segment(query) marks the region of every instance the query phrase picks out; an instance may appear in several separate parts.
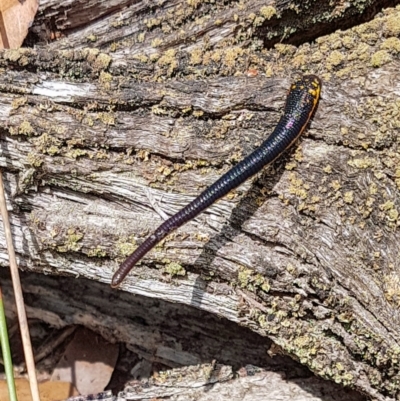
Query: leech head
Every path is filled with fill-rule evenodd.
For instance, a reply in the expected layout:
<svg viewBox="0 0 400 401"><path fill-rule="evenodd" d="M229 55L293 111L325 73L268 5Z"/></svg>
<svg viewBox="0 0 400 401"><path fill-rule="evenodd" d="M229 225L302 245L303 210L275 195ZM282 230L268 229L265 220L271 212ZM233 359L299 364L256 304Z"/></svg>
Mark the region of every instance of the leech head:
<svg viewBox="0 0 400 401"><path fill-rule="evenodd" d="M289 112L293 109L295 104L300 104L304 106L310 105L313 111L317 104L320 96L321 86L321 80L317 76L313 75L305 75L300 79L293 83L290 89L286 102L285 108L285 112Z"/></svg>

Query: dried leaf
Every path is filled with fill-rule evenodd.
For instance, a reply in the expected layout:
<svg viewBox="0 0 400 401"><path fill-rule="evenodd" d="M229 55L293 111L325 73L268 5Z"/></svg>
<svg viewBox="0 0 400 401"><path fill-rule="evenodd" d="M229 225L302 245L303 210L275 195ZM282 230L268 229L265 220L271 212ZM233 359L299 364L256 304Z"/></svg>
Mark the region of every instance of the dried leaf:
<svg viewBox="0 0 400 401"><path fill-rule="evenodd" d="M11 49L19 48L23 42L33 21L38 8L38 0L0 0L0 48L13 48Z"/></svg>
<svg viewBox="0 0 400 401"><path fill-rule="evenodd" d="M95 333L85 328L81 328L77 330L73 339L67 347L64 354L52 375L52 380L71 381L81 394L91 394L98 393L104 390L111 378L119 352L119 348L118 344L111 344Z"/></svg>

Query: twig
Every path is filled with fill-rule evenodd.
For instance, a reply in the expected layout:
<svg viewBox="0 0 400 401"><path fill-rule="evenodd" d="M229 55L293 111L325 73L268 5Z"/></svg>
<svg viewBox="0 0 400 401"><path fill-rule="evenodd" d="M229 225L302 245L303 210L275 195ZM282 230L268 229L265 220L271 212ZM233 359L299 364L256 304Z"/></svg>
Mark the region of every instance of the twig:
<svg viewBox="0 0 400 401"><path fill-rule="evenodd" d="M3 222L9 258L10 268L16 304L17 311L25 358L29 378L32 400L35 401L40 401L40 398L35 368L27 318L24 303L18 268L13 244L9 219L6 205L5 194L2 176L2 172L0 169L0 209Z"/></svg>
<svg viewBox="0 0 400 401"><path fill-rule="evenodd" d="M17 397L14 378L13 372L13 368L7 330L7 326L5 314L2 293L0 286L0 339L3 358L6 376L9 396L10 401L17 401Z"/></svg>
<svg viewBox="0 0 400 401"><path fill-rule="evenodd" d="M169 217L161 208L157 203L153 196L151 192L148 188L144 188L144 192L150 203L150 204L153 208L159 215L163 220L167 220Z"/></svg>
<svg viewBox="0 0 400 401"><path fill-rule="evenodd" d="M56 348L65 341L65 339L74 333L78 326L70 326L65 328L61 333L57 332L57 337L52 339L45 339L43 346L38 349L34 358L36 363L40 361L45 358L52 353L53 353Z"/></svg>

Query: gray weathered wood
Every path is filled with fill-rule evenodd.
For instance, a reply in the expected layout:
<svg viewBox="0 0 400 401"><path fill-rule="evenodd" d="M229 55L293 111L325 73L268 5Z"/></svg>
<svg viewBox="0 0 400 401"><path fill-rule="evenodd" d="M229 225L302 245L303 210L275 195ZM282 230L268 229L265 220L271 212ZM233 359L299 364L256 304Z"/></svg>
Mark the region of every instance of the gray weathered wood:
<svg viewBox="0 0 400 401"><path fill-rule="evenodd" d="M400 178L398 145L400 85L397 76L400 65L399 9L387 10L368 23L322 37L318 20L331 3L330 20L345 24L350 14L336 12L343 2L318 2L307 19L306 9L299 7L299 15L307 24L296 28L300 38L314 26L317 42L297 47L280 44L271 49L262 49L261 42L283 34L279 29L268 38L268 21L260 2L248 1L246 6L189 2L134 3L117 13L112 2L97 8L87 3L95 21L82 28L78 17L79 2L72 2L64 20L60 3L43 2L39 23L53 17L58 31L69 36L34 49L3 51L0 60L0 121L2 125L0 166L4 169L16 247L22 269L57 275L67 274L108 283L119 262L167 216L175 212L260 143L277 122L289 84L299 73L317 73L324 81L321 103L306 135L295 150L166 239L133 271L121 288L128 292L200 308L268 337L320 376L355 388L379 400L397 399L399 392L399 239ZM291 24L288 2L280 2L279 22ZM0 264L7 265L6 252L0 241ZM251 11L260 21L260 27L246 19ZM382 2L368 2L378 7Z"/></svg>

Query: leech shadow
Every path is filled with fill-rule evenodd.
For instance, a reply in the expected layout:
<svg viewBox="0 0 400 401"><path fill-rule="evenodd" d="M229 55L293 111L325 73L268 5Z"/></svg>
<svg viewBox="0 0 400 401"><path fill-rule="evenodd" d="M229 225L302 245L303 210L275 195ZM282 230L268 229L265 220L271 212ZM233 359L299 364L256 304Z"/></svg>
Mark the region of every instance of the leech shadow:
<svg viewBox="0 0 400 401"><path fill-rule="evenodd" d="M216 257L219 249L232 240L241 233L241 228L244 223L252 217L260 206L256 202L257 198L263 197L261 191L263 190L270 193L281 178L284 171L284 167L289 155L293 153L293 149L286 155L275 162L271 165L264 168L260 176L254 178L251 187L238 203L232 210L230 218L225 224L220 232L208 241L208 242L203 248L202 252L192 266L194 272L200 274L195 283L190 304L198 309L201 305L204 291L207 291L208 282L201 278L201 273L209 273L206 270L212 263ZM274 194L264 195L265 200Z"/></svg>

